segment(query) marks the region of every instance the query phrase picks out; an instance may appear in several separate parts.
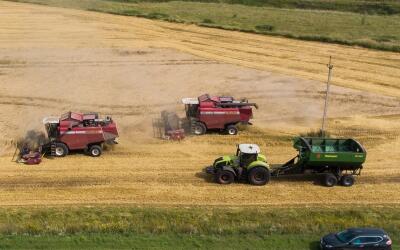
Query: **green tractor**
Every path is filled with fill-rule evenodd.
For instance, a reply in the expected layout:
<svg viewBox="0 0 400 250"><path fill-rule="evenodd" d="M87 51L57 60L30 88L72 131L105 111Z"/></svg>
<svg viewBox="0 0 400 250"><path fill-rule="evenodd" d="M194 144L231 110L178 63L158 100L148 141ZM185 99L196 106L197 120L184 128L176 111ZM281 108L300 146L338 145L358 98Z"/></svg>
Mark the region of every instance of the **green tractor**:
<svg viewBox="0 0 400 250"><path fill-rule="evenodd" d="M266 157L262 154L260 154L260 148L255 144L238 144L236 154L237 155L223 156L215 160L212 166L206 168L206 172L209 174L213 174L217 183L224 184L230 184L236 180L239 181L247 180L251 185L264 185L268 183L270 178L270 167L266 160Z"/></svg>

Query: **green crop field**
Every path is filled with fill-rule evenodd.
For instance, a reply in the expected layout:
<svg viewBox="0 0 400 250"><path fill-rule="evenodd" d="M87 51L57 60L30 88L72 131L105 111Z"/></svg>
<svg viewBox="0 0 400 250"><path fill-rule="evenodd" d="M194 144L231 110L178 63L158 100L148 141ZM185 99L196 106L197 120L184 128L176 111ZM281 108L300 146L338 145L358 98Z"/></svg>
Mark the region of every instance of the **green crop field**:
<svg viewBox="0 0 400 250"><path fill-rule="evenodd" d="M269 1L261 0L184 0L182 1L193 2L215 3L238 4L252 6L262 6L280 8L294 8L305 9L328 10L342 11L366 14L383 14L385 15L400 14L400 2L395 0L387 0L383 1L379 0L267 0ZM174 0L110 0L117 2L128 2L132 3L143 2L170 2Z"/></svg>
<svg viewBox="0 0 400 250"><path fill-rule="evenodd" d="M398 242L400 233L400 215L397 207L379 207L371 208L362 206L350 208L346 207L338 208L293 208L271 207L254 208L188 207L184 208L170 207L136 207L120 206L116 207L100 206L88 206L80 208L70 207L61 207L53 208L35 207L1 208L0 213L0 248L28 248L52 249L56 248L69 249L87 249L132 248L141 249L146 248L179 249L199 248L224 249L238 248L243 249L253 248L298 250L305 249L318 249L318 241L323 234L340 230L353 225L384 227L392 237L394 242Z"/></svg>
<svg viewBox="0 0 400 250"><path fill-rule="evenodd" d="M187 235L177 234L163 234L159 235L149 234L142 235L132 234L78 234L80 235L56 236L40 236L36 237L26 236L16 236L0 237L0 249L6 249L10 248L15 249L102 249L200 249L204 248L211 249L262 249L279 250L284 249L289 250L318 249L318 243L312 235L274 235L262 237L244 235L230 236Z"/></svg>
<svg viewBox="0 0 400 250"><path fill-rule="evenodd" d="M215 2L179 1L136 1L72 0L59 1L53 0L17 0L23 2L43 4L53 6L72 8L132 16L136 16L175 22L190 23L211 27L248 32L282 36L292 38L361 46L376 49L395 51L400 51L400 3L396 1L349 1L341 0L329 1L321 0L317 1L305 0L299 2L291 0L276 0L266 3L256 0L227 0Z"/></svg>

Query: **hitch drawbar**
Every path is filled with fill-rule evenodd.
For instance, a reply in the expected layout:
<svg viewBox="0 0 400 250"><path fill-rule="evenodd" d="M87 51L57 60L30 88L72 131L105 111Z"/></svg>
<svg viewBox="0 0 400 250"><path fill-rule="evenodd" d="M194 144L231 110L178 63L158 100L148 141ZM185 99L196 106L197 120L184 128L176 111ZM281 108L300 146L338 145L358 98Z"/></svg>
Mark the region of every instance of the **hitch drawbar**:
<svg viewBox="0 0 400 250"><path fill-rule="evenodd" d="M208 174L214 174L215 173L214 168L213 166L210 166L205 168L205 172Z"/></svg>

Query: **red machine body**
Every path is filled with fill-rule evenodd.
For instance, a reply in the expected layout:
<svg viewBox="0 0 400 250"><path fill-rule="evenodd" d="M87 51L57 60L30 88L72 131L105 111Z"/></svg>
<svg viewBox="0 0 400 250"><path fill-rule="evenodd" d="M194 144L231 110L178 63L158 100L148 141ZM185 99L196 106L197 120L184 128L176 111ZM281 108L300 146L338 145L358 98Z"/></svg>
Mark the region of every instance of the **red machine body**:
<svg viewBox="0 0 400 250"><path fill-rule="evenodd" d="M97 113L82 114L80 113L69 112L62 115L59 119L49 118L44 119L46 130L51 143L60 145L63 144L67 146L67 151L71 150L88 149L94 145L100 146L105 142L116 143L116 138L118 137L118 133L116 123L109 117L100 120Z"/></svg>
<svg viewBox="0 0 400 250"><path fill-rule="evenodd" d="M181 100L185 104L186 116L190 121L192 128L192 132L195 134L203 134L209 129L215 129L226 130L230 134L237 134L236 124L252 124L248 121L253 117L252 106L259 108L255 103L250 103L246 100L236 100L232 97L226 96L209 96L207 93L197 98L185 98Z"/></svg>
<svg viewBox="0 0 400 250"><path fill-rule="evenodd" d="M235 124L239 123L248 124L250 119L253 117L252 110L251 106L243 106L241 102L233 103L234 99L231 97L211 97L207 95L203 95L198 98L199 100L199 109L197 117L199 121L204 123L208 129L225 129L227 124ZM226 105L228 104L235 104L233 105Z"/></svg>

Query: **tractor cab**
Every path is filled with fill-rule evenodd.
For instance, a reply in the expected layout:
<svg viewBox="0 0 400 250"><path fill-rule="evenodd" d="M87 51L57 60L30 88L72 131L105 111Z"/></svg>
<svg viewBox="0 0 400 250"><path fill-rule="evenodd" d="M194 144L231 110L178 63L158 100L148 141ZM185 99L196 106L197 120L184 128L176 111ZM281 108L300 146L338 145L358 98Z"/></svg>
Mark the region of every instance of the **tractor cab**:
<svg viewBox="0 0 400 250"><path fill-rule="evenodd" d="M242 167L246 168L250 163L257 161L259 152L260 154L260 149L258 145L254 144L240 144L237 146L237 150L236 155L238 158L240 167Z"/></svg>

